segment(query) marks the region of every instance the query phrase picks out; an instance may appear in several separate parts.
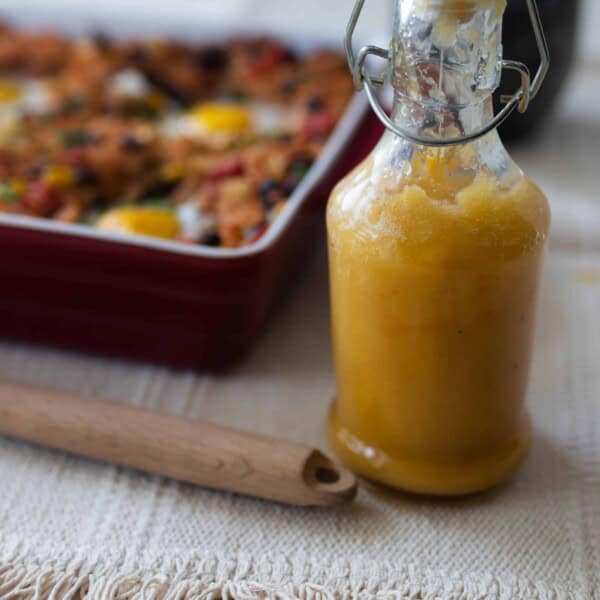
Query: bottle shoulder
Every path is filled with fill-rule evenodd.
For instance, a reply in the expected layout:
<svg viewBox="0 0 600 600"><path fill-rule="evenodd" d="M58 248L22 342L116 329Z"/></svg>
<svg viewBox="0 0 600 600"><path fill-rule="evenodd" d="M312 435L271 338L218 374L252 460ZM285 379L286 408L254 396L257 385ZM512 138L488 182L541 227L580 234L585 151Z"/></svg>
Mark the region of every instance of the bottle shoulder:
<svg viewBox="0 0 600 600"><path fill-rule="evenodd" d="M376 154L371 155L342 180L334 190L329 200L327 217L330 236L355 234L357 239L393 243L395 247L413 248L417 253L427 246L468 249L490 255L515 255L544 243L548 235L550 223L550 209L546 197L539 187L512 163L501 176L487 169L466 171L453 161L453 153L445 153L439 161L423 156L424 165L414 159L397 172L378 168Z"/></svg>

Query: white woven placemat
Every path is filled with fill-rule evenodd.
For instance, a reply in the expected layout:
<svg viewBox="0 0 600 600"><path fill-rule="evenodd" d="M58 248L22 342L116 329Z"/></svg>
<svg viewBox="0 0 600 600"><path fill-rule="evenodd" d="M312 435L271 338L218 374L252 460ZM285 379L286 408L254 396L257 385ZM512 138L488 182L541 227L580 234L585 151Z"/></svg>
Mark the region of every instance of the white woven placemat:
<svg viewBox="0 0 600 600"><path fill-rule="evenodd" d="M0 438L0 599L91 598L97 600L235 598L409 598L417 600L600 599L600 201L594 197L599 164L600 124L580 109L565 112L562 120L536 147L518 151L518 158L547 190L555 206L555 237L545 276L530 402L535 422L534 449L521 472L509 485L478 497L453 501L426 501L363 486L355 506L338 511L296 509L199 489ZM325 261L322 252L297 286L292 297L246 364L227 377L206 376L1 343L0 378L30 382L211 420L326 447L322 425L333 386L328 335L328 306Z"/></svg>

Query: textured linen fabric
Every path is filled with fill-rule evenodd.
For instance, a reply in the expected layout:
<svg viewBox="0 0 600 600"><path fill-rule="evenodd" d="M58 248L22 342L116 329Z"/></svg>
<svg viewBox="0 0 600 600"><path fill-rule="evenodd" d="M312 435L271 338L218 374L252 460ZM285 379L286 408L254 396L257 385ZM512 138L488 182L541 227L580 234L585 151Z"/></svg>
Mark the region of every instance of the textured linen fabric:
<svg viewBox="0 0 600 600"><path fill-rule="evenodd" d="M363 484L355 504L342 510L312 510L293 508L201 489L0 438L0 600L93 598L97 600L235 598L409 598L417 600L600 599L600 202L597 197L600 114L588 102L600 92L599 78L589 74L575 81L574 91L560 118L536 144L513 152L519 163L545 188L555 208L554 236L545 274L530 395L535 431L532 452L518 475L507 485L476 497L448 501L419 499ZM218 377L5 343L0 343L0 378L34 383L222 423L313 444L327 450L323 422L334 387L329 347L326 263L322 250L301 278L248 361L232 373Z"/></svg>

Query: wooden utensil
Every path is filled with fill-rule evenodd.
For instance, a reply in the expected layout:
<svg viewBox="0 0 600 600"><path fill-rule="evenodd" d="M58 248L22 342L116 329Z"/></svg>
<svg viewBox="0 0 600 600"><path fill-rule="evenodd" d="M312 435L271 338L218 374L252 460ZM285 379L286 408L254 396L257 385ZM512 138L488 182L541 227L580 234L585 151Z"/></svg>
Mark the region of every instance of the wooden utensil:
<svg viewBox="0 0 600 600"><path fill-rule="evenodd" d="M294 505L311 506L333 506L352 501L356 495L357 483L352 473L334 463L316 449L307 446L243 432L196 420L180 418L135 407L80 397L71 394L26 386L0 383L0 434L99 460L134 468L194 484Z"/></svg>

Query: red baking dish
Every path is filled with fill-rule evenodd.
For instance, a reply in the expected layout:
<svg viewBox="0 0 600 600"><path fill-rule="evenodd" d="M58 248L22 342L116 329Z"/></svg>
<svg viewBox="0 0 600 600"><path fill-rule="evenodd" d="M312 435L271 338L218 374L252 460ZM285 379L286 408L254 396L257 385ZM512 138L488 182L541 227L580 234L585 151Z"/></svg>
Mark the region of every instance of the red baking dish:
<svg viewBox="0 0 600 600"><path fill-rule="evenodd" d="M33 342L199 369L225 369L246 354L314 242L316 233L324 221L324 203L334 183L370 150L381 131L362 97L355 97L321 155L268 232L255 244L236 250L195 246L143 237L117 236L80 225L67 225L39 219L0 215L0 251L5 258L0 264L2 291L0 298L0 336ZM67 31L99 26L97 16L86 22L85 13L60 15L60 10L36 16L35 25L61 25L55 29L65 30L65 23L75 23ZM12 12L2 3L0 18L27 24L24 6L15 2ZM220 35L227 36L234 32L223 30ZM161 32L173 36L174 31Z"/></svg>

